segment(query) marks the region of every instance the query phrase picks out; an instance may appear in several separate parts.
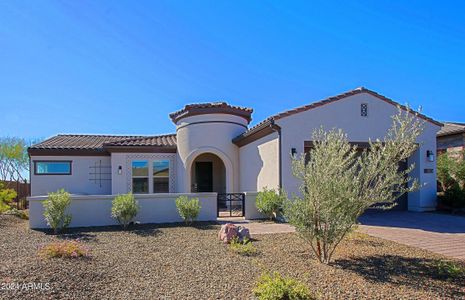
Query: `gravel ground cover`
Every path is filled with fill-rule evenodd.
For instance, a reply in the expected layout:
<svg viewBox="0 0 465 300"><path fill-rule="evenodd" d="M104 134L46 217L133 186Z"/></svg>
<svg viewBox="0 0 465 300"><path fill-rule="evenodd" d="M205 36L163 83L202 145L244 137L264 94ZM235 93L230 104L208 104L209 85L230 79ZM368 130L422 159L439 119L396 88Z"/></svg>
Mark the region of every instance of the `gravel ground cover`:
<svg viewBox="0 0 465 300"><path fill-rule="evenodd" d="M465 299L465 277L452 280L441 279L434 265L435 260L442 257L429 252L356 233L342 243L331 266L321 265L316 262L309 249L294 233L259 235L255 236L253 242L260 253L256 256L244 257L230 252L227 247L217 240L218 224L202 224L191 227L168 225L140 225L128 231L121 231L119 227L92 228L73 230L62 236L54 236L44 232L29 230L27 221L11 216L0 216L0 293L0 299L54 299L58 298L73 299L252 299L251 290L255 280L263 270L277 271L304 281L322 299ZM87 259L42 259L37 256L38 245L64 238L81 240L92 250L92 257ZM31 283L49 283L50 289L36 290L31 289L13 290L1 289L8 283Z"/></svg>

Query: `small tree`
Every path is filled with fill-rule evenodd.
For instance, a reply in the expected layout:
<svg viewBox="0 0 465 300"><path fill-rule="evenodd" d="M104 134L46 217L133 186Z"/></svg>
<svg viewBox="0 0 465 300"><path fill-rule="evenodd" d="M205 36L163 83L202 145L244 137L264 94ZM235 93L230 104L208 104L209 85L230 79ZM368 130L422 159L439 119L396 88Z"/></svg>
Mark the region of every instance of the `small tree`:
<svg viewBox="0 0 465 300"><path fill-rule="evenodd" d="M125 230L129 224L137 214L139 210L139 206L137 201L132 193L125 194L116 196L112 202L112 208L111 213L112 217L117 219L118 222L122 225Z"/></svg>
<svg viewBox="0 0 465 300"><path fill-rule="evenodd" d="M282 190L277 191L273 189L269 189L265 187L262 191L259 192L256 198L256 204L257 210L261 213L265 215L271 220L275 219L280 212L282 211L284 202L286 198L285 194Z"/></svg>
<svg viewBox="0 0 465 300"><path fill-rule="evenodd" d="M200 212L201 206L198 198L194 198L190 199L186 196L179 196L175 201L178 212L182 219L188 224L192 223L195 219L196 220Z"/></svg>
<svg viewBox="0 0 465 300"><path fill-rule="evenodd" d="M7 181L24 181L28 170L29 170L29 160L27 152L27 148L30 143L27 143L24 139L18 138L0 138L0 180Z"/></svg>
<svg viewBox="0 0 465 300"><path fill-rule="evenodd" d="M71 199L70 194L63 189L61 189L56 192L49 193L47 200L45 200L43 205L45 209L44 214L45 219L47 223L53 230L55 234L68 227L71 222L72 217L71 214L66 214L66 210L71 203Z"/></svg>
<svg viewBox="0 0 465 300"><path fill-rule="evenodd" d="M403 111L399 109L399 113L393 117L393 124L383 141L370 142L369 150L360 151L349 143L346 135L340 130L332 130L327 132L322 129L314 131L313 135L314 147L306 158L304 154L299 158L293 159L293 173L301 182L300 190L301 196L295 196L294 201L287 201L285 210L285 214L291 224L295 226L297 231L311 246L319 261L323 263L329 263L334 251L341 241L352 228L361 214L372 205L378 203L388 203L382 208L387 209L393 207L396 199L404 194L418 189L419 185L416 180L412 180L408 175L413 169L414 165L409 166L406 171L399 171L399 163L409 158L417 149L416 140L422 131L423 123L411 110Z"/></svg>

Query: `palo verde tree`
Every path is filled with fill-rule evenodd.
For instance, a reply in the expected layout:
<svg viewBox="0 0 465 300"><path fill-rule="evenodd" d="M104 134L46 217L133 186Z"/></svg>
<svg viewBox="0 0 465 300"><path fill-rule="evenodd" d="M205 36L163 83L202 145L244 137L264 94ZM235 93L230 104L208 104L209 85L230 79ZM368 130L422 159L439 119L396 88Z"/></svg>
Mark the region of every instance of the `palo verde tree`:
<svg viewBox="0 0 465 300"><path fill-rule="evenodd" d="M29 169L29 161L27 151L28 143L24 139L18 138L0 138L0 181L23 181L26 179L26 175Z"/></svg>
<svg viewBox="0 0 465 300"><path fill-rule="evenodd" d="M418 189L419 185L417 181L408 176L415 166L411 165L404 171L399 170L399 163L408 158L415 152L418 146L416 141L423 129L424 123L417 114L409 109L405 111L399 108L399 113L393 117L393 123L384 139L369 142L369 150L360 150L350 144L346 135L340 130L333 129L327 132L322 128L313 132L312 138L314 146L307 156L303 155L293 159L292 166L294 176L301 180L300 196L294 196L294 200L286 200L285 215L291 224L295 226L301 237L310 243L311 247L319 261L323 263L329 263L334 251L341 241L350 231L360 215L368 208L377 203L386 203L382 208L387 209L395 205L394 201L404 194Z"/></svg>

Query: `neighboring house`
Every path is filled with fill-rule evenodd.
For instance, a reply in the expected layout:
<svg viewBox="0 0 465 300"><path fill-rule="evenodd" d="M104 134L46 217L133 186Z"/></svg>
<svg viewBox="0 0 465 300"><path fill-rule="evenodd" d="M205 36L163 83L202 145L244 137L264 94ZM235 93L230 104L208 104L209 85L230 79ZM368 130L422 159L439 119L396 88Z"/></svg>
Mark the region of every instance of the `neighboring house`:
<svg viewBox="0 0 465 300"><path fill-rule="evenodd" d="M465 142L465 123L449 122L444 122L444 125L438 133L437 136L437 150L438 154L446 152L453 154L458 154L464 150Z"/></svg>
<svg viewBox="0 0 465 300"><path fill-rule="evenodd" d="M289 194L298 193L299 182L291 173L291 154L300 154L309 150L312 144L311 135L313 130L322 126L327 129L340 128L344 130L350 141L364 147L370 139L383 138L393 122L391 117L398 112L397 103L366 88L358 88L348 92L314 103L277 114L252 127L248 127L252 117L252 109L230 105L224 102L187 105L182 109L169 115L176 127L176 133L166 135L148 136L62 135L57 135L29 148L31 164L31 196L43 195L61 188L79 196L74 198L89 200L81 209L90 211L91 199L110 199L110 196L83 196L88 195L114 195L123 193L146 194L139 199L158 198L168 199L178 193L189 193L202 196L206 193L215 199L211 206L214 211L203 219L216 217L216 208L225 207L224 203L216 203L216 195L207 193L246 193L245 216L250 218L253 207L253 193L265 188L284 188ZM419 138L419 149L408 161L417 165L411 175L425 185L422 189L405 197L399 207L415 211L434 210L436 205L436 163L427 158L427 154L436 150L436 135L442 124L420 114L419 117L425 120L425 130ZM242 198L235 194L230 197L223 195L218 196L218 200ZM43 200L45 197L32 197L31 200ZM82 219L81 226L90 224ZM147 216L146 222L154 221ZM172 214L172 200L169 204ZM31 223L33 227L42 224ZM247 197L252 194L250 202ZM231 207L232 201L226 207Z"/></svg>

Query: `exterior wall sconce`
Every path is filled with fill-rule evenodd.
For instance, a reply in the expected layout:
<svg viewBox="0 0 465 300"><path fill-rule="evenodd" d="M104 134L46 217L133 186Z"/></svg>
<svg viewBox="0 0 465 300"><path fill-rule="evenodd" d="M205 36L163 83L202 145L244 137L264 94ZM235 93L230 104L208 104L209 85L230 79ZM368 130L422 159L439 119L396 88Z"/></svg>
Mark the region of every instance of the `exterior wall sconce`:
<svg viewBox="0 0 465 300"><path fill-rule="evenodd" d="M122 175L122 166L118 166L118 175Z"/></svg>
<svg viewBox="0 0 465 300"><path fill-rule="evenodd" d="M428 149L426 153L427 159L430 162L434 162L435 158L435 155L433 151L429 150Z"/></svg>
<svg viewBox="0 0 465 300"><path fill-rule="evenodd" d="M292 157L296 157L297 153L297 152L296 148L291 148L291 155Z"/></svg>

